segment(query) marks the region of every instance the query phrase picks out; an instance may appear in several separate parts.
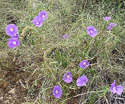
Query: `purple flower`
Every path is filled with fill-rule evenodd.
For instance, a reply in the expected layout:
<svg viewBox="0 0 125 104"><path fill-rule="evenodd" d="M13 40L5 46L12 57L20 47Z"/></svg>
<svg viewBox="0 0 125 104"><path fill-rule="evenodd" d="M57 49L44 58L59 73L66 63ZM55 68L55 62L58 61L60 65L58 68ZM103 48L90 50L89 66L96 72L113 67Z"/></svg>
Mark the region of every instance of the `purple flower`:
<svg viewBox="0 0 125 104"><path fill-rule="evenodd" d="M93 26L88 26L87 29L87 34L88 32L89 36L94 37L96 36L98 32L97 31L95 27Z"/></svg>
<svg viewBox="0 0 125 104"><path fill-rule="evenodd" d="M60 86L56 85L57 86L54 86L53 90L53 94L55 97L56 98L60 98L62 94L63 91L62 90Z"/></svg>
<svg viewBox="0 0 125 104"><path fill-rule="evenodd" d="M8 46L12 49L20 45L20 41L16 38L10 38L8 41Z"/></svg>
<svg viewBox="0 0 125 104"><path fill-rule="evenodd" d="M63 39L69 39L70 35L65 34L64 36L63 34Z"/></svg>
<svg viewBox="0 0 125 104"><path fill-rule="evenodd" d="M105 27L109 30L112 30L112 27L116 27L117 24L113 23L110 23L108 27Z"/></svg>
<svg viewBox="0 0 125 104"><path fill-rule="evenodd" d="M108 16L104 17L104 20L108 21L109 19L110 21L111 17L106 17Z"/></svg>
<svg viewBox="0 0 125 104"><path fill-rule="evenodd" d="M110 26L106 27L108 30L112 30L112 28L113 27Z"/></svg>
<svg viewBox="0 0 125 104"><path fill-rule="evenodd" d="M110 23L109 26L112 27L116 27L117 24L113 23Z"/></svg>
<svg viewBox="0 0 125 104"><path fill-rule="evenodd" d="M18 39L19 38L19 34L15 34L15 36L11 36L11 38L17 38Z"/></svg>
<svg viewBox="0 0 125 104"><path fill-rule="evenodd" d="M41 27L43 23L43 21L41 17L37 16L36 15L32 21L35 26Z"/></svg>
<svg viewBox="0 0 125 104"><path fill-rule="evenodd" d="M14 24L10 24L6 26L6 34L12 37L16 35L14 34L17 34L18 30L18 27Z"/></svg>
<svg viewBox="0 0 125 104"><path fill-rule="evenodd" d="M88 83L88 78L84 75L80 77L79 77L76 82L77 86L82 86L86 85L87 81Z"/></svg>
<svg viewBox="0 0 125 104"><path fill-rule="evenodd" d="M48 17L48 13L46 11L42 11L38 13L38 16L42 18L43 21L47 19Z"/></svg>
<svg viewBox="0 0 125 104"><path fill-rule="evenodd" d="M111 85L110 91L114 93L118 93L116 94L121 95L123 91L123 89L122 85L116 86L115 84L116 80L114 80L114 81Z"/></svg>
<svg viewBox="0 0 125 104"><path fill-rule="evenodd" d="M84 69L90 65L88 61L86 60L84 60L80 62L80 68L83 68Z"/></svg>
<svg viewBox="0 0 125 104"><path fill-rule="evenodd" d="M70 72L66 73L65 73L63 77L63 80L67 83L68 83L72 82L72 76Z"/></svg>

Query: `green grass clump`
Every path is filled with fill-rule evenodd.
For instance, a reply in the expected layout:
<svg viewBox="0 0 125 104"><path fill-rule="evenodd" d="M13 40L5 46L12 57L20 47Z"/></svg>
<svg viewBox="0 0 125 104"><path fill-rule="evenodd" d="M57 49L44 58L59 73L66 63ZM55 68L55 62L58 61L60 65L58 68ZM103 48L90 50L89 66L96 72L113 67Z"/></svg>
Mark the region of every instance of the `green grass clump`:
<svg viewBox="0 0 125 104"><path fill-rule="evenodd" d="M91 1L85 0L46 0L41 1L33 0L26 1L20 0L16 1L12 0L8 3L9 2L3 0L1 5L0 3L0 9L5 11L1 12L0 13L1 18L0 23L1 28L0 35L0 39L3 41L0 41L1 46L0 53L0 70L10 70L14 71L19 70L30 73L30 75L24 80L26 81L25 86L27 90L27 99L31 102L37 102L41 104L73 104L71 103L80 104L88 104L101 103L103 98L106 103L110 101L109 97L112 95L109 91L110 86L113 80L117 80L119 85L121 83L125 80L124 74L125 74L124 68L125 66L125 39L125 35L124 27L125 29L124 15L125 9L123 6L125 2L113 2L109 0L95 0ZM21 46L17 47L16 49L12 50L7 46L7 42L9 38L5 32L6 24L14 23L19 27L19 31ZM32 22L34 16L38 15L39 11L48 11L49 17L43 24L42 28L35 27ZM76 79L82 75L86 75L89 80L86 87L85 86L80 88L76 87ZM59 99L55 99L52 94L52 90L55 85L60 85L63 90L63 96ZM70 85L62 81L62 76L68 71L72 72L73 81ZM89 36L86 31L87 27L93 25L98 31L98 35L94 38ZM84 70L79 68L79 63L83 60L87 60L92 64L88 68ZM117 25L111 32L106 29L110 22L116 23ZM70 34L70 39L66 40L62 39L63 34ZM113 18L107 22L102 19L106 16L110 16Z"/></svg>

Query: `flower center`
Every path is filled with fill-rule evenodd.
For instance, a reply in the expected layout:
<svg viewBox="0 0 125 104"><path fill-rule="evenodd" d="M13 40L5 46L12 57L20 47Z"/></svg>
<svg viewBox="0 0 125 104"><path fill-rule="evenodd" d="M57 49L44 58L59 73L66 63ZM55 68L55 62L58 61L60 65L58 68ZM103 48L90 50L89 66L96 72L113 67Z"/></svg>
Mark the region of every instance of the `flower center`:
<svg viewBox="0 0 125 104"><path fill-rule="evenodd" d="M56 90L55 92L57 95L58 91L58 90Z"/></svg>
<svg viewBox="0 0 125 104"><path fill-rule="evenodd" d="M40 23L36 22L37 25Z"/></svg>
<svg viewBox="0 0 125 104"><path fill-rule="evenodd" d="M114 86L113 88L114 92L116 89Z"/></svg>
<svg viewBox="0 0 125 104"><path fill-rule="evenodd" d="M85 82L83 82L83 85L85 85Z"/></svg>
<svg viewBox="0 0 125 104"><path fill-rule="evenodd" d="M46 15L42 15L43 19L45 16Z"/></svg>
<svg viewBox="0 0 125 104"><path fill-rule="evenodd" d="M86 65L86 62L83 62L83 65Z"/></svg>
<svg viewBox="0 0 125 104"><path fill-rule="evenodd" d="M13 28L11 28L10 30L12 33L13 29Z"/></svg>
<svg viewBox="0 0 125 104"><path fill-rule="evenodd" d="M14 41L13 44L16 45L16 41Z"/></svg>
<svg viewBox="0 0 125 104"><path fill-rule="evenodd" d="M91 31L90 29L90 33L93 33L92 29Z"/></svg>
<svg viewBox="0 0 125 104"><path fill-rule="evenodd" d="M67 74L67 78L70 78L69 74L68 76Z"/></svg>

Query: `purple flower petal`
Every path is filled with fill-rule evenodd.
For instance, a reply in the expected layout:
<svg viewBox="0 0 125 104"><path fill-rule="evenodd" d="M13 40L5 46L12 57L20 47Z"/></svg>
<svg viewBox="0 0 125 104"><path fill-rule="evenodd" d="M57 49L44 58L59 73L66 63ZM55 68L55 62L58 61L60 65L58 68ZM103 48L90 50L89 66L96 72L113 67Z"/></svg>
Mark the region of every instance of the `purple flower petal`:
<svg viewBox="0 0 125 104"><path fill-rule="evenodd" d="M116 93L116 85L115 87L116 80L114 80L114 81L111 85L110 91L114 93Z"/></svg>
<svg viewBox="0 0 125 104"><path fill-rule="evenodd" d="M57 86L54 86L53 90L53 94L55 97L56 98L60 98L63 92L60 86L56 85Z"/></svg>
<svg viewBox="0 0 125 104"><path fill-rule="evenodd" d="M90 65L88 61L86 60L82 60L84 61L81 61L79 65L81 66L79 67L85 69L86 68Z"/></svg>
<svg viewBox="0 0 125 104"><path fill-rule="evenodd" d="M72 82L72 76L70 72L66 73L65 73L63 77L63 80L67 83L68 83Z"/></svg>
<svg viewBox="0 0 125 104"><path fill-rule="evenodd" d="M116 87L116 93L119 95L121 95L123 91L123 89L122 85L120 85Z"/></svg>
<svg viewBox="0 0 125 104"><path fill-rule="evenodd" d="M38 13L38 16L42 18L43 21L47 19L48 17L48 13L46 11L42 11Z"/></svg>
<svg viewBox="0 0 125 104"><path fill-rule="evenodd" d="M19 38L19 34L15 34L15 36L11 36L11 38L17 38L18 39Z"/></svg>
<svg viewBox="0 0 125 104"><path fill-rule="evenodd" d="M17 34L18 30L18 27L14 24L10 24L6 26L6 34L12 37L16 35L14 34Z"/></svg>
<svg viewBox="0 0 125 104"><path fill-rule="evenodd" d="M18 46L20 46L20 43L18 39L16 38L10 38L8 41L8 46L12 49Z"/></svg>
<svg viewBox="0 0 125 104"><path fill-rule="evenodd" d="M32 21L35 26L41 27L43 23L43 21L41 17L37 16L36 15Z"/></svg>
<svg viewBox="0 0 125 104"><path fill-rule="evenodd" d="M108 16L104 17L104 20L108 21L109 19L110 21L111 17L106 17Z"/></svg>
<svg viewBox="0 0 125 104"><path fill-rule="evenodd" d="M87 32L89 36L94 37L96 36L98 32L97 31L95 27L93 26L88 26L87 28Z"/></svg>
<svg viewBox="0 0 125 104"><path fill-rule="evenodd" d="M121 95L123 91L123 87L121 85L117 86L115 84L116 80L115 82L115 79L111 85L110 91L114 93L118 93L116 94Z"/></svg>
<svg viewBox="0 0 125 104"><path fill-rule="evenodd" d="M64 36L63 34L63 39L69 39L70 35L65 34Z"/></svg>
<svg viewBox="0 0 125 104"><path fill-rule="evenodd" d="M107 30L112 30L112 27L109 26L105 28L109 29Z"/></svg>
<svg viewBox="0 0 125 104"><path fill-rule="evenodd" d="M116 27L117 24L113 23L110 23L109 26L112 27Z"/></svg>
<svg viewBox="0 0 125 104"><path fill-rule="evenodd" d="M88 78L84 75L80 77L79 77L76 82L77 86L82 86L86 85L87 81L88 83Z"/></svg>

